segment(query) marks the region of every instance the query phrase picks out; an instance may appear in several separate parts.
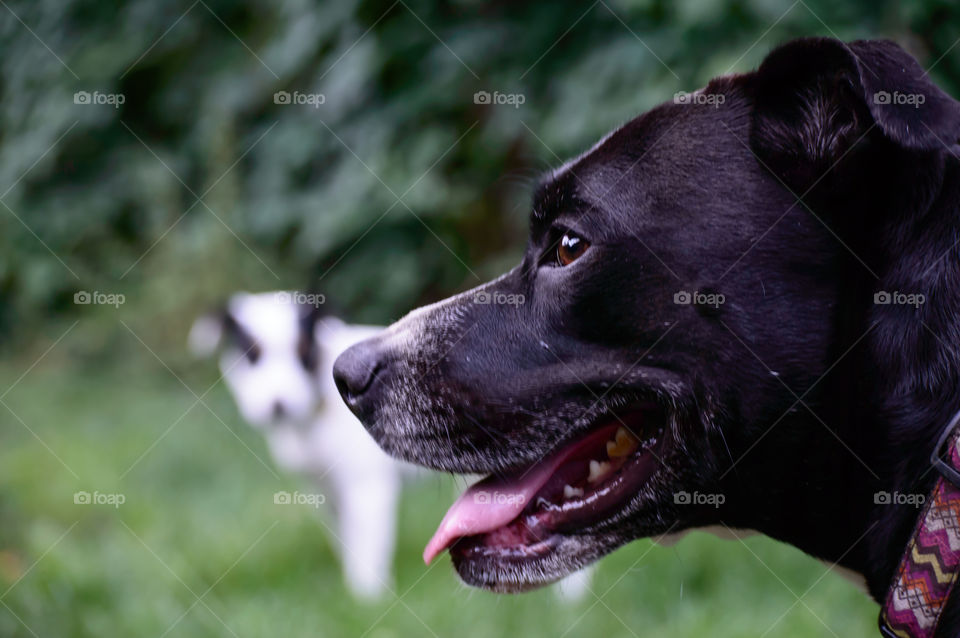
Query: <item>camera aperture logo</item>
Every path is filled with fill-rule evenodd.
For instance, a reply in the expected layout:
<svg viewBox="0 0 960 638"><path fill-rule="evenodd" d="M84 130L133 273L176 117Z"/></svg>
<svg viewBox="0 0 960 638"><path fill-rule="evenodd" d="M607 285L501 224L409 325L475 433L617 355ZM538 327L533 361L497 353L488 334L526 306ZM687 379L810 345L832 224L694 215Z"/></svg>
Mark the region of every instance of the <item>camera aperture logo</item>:
<svg viewBox="0 0 960 638"><path fill-rule="evenodd" d="M510 493L495 491L479 490L473 495L474 503L482 505L524 505L526 500L524 494Z"/></svg>
<svg viewBox="0 0 960 638"><path fill-rule="evenodd" d="M877 91L873 97L874 103L880 105L907 105L918 108L926 102L926 96L921 93L902 93L898 91L889 92L887 91Z"/></svg>
<svg viewBox="0 0 960 638"><path fill-rule="evenodd" d="M118 508L125 503L126 499L125 495L121 493L102 493L98 491L91 492L85 491L74 492L73 499L74 504L81 505L106 505Z"/></svg>
<svg viewBox="0 0 960 638"><path fill-rule="evenodd" d="M273 502L277 505L306 505L318 508L325 503L325 495L318 493L302 493L298 491L291 492L283 491L279 491L273 494Z"/></svg>
<svg viewBox="0 0 960 638"><path fill-rule="evenodd" d="M708 93L700 91L692 92L678 91L674 96L673 100L675 104L696 105L701 105L712 106L718 108L725 103L725 95L717 93Z"/></svg>
<svg viewBox="0 0 960 638"><path fill-rule="evenodd" d="M116 308L125 303L125 296L121 293L108 293L97 291L88 291L83 290L75 292L73 299L75 305L111 305Z"/></svg>
<svg viewBox="0 0 960 638"><path fill-rule="evenodd" d="M678 305L690 305L705 306L717 308L725 303L725 296L721 293L712 292L706 293L698 291L684 291L682 290L675 293L673 297L673 302Z"/></svg>
<svg viewBox="0 0 960 638"><path fill-rule="evenodd" d="M474 92L473 100L474 104L481 105L507 105L518 109L526 100L525 95L521 93L502 93L498 91L489 92L484 90Z"/></svg>
<svg viewBox="0 0 960 638"><path fill-rule="evenodd" d="M695 491L691 493L686 491L679 491L674 494L674 503L678 505L687 505L710 506L718 508L725 503L726 499L725 494L715 493L702 493Z"/></svg>
<svg viewBox="0 0 960 638"><path fill-rule="evenodd" d="M274 93L273 100L275 105L308 105L317 109L326 102L325 95L321 93L302 93L299 91L287 92L289 91L279 91Z"/></svg>
<svg viewBox="0 0 960 638"><path fill-rule="evenodd" d="M83 105L110 105L117 109L125 103L126 99L124 93L105 93L98 91L89 92L87 91L76 91L73 96L73 100L74 104Z"/></svg>
<svg viewBox="0 0 960 638"><path fill-rule="evenodd" d="M299 291L280 291L275 294L275 300L277 304L288 305L312 306L316 308L324 304L326 300L325 295L318 293L310 293Z"/></svg>
<svg viewBox="0 0 960 638"><path fill-rule="evenodd" d="M908 493L879 491L874 494L874 504L881 505L907 505L918 508L924 505L926 501L926 494L912 494Z"/></svg>
<svg viewBox="0 0 960 638"><path fill-rule="evenodd" d="M874 303L877 305L908 305L918 309L925 303L925 296L921 293L904 293L900 291L879 291L874 294Z"/></svg>
<svg viewBox="0 0 960 638"><path fill-rule="evenodd" d="M473 302L477 304L486 305L509 305L518 306L525 303L525 295L518 293L503 293L499 291L477 291L473 297Z"/></svg>

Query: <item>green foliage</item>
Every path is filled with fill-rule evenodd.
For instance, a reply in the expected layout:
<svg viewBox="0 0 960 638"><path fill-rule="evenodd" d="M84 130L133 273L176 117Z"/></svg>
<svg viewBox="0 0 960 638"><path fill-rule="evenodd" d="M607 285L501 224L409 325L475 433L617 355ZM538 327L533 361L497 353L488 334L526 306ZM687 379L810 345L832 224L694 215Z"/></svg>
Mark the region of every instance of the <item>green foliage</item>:
<svg viewBox="0 0 960 638"><path fill-rule="evenodd" d="M26 339L51 319L70 319L82 311L71 302L76 290L120 291L142 315L142 326L179 343L186 318L235 289L319 288L352 319L387 322L415 305L476 283L516 260L522 248L529 183L539 171L586 147L603 132L679 91L695 88L716 74L753 68L773 45L795 35L892 36L912 48L950 90L960 89L960 56L950 55L959 9L949 1L915 3L764 0L623 0L593 3L444 1L414 2L212 0L194 3L35 0L10 3L0 22L3 37L0 172L0 287L0 325L5 335ZM524 95L520 107L475 104L472 95L481 90ZM123 94L123 105L73 103L76 91ZM275 104L276 91L324 95L322 105Z"/></svg>

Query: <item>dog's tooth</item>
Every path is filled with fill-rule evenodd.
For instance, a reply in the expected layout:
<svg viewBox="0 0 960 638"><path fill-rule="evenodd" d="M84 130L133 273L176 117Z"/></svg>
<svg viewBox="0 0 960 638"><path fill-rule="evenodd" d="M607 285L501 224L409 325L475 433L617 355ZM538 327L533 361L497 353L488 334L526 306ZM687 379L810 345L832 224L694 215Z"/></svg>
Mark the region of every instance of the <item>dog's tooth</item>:
<svg viewBox="0 0 960 638"><path fill-rule="evenodd" d="M595 460L590 460L589 465L589 474L587 480L590 483L595 483L606 475L610 468L610 464L607 462L599 462Z"/></svg>
<svg viewBox="0 0 960 638"><path fill-rule="evenodd" d="M609 441L606 444L607 455L611 458L618 458L626 456L635 451L639 445L639 440L628 430L622 426L617 429L615 436L615 440Z"/></svg>
<svg viewBox="0 0 960 638"><path fill-rule="evenodd" d="M569 499L574 498L578 498L583 497L585 491L581 488L574 488L568 484L564 486L564 498Z"/></svg>
<svg viewBox="0 0 960 638"><path fill-rule="evenodd" d="M631 431L626 428L622 426L618 428L616 435L616 440L618 444L622 444L627 442L631 442L635 443L638 442L638 437L634 435Z"/></svg>

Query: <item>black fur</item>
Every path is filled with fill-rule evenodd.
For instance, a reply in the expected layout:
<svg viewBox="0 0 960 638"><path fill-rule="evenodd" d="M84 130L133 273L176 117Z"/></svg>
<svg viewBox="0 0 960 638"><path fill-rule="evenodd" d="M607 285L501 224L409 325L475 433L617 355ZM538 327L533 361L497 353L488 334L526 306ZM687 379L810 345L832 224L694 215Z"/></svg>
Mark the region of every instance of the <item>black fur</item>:
<svg viewBox="0 0 960 638"><path fill-rule="evenodd" d="M340 357L334 370L345 397L384 448L402 458L454 472L508 472L532 464L557 444L584 434L601 414L653 400L668 414L663 466L619 515L568 535L549 558L525 564L456 565L468 583L514 591L550 581L636 538L710 524L755 529L864 575L873 598L882 599L919 511L916 507L877 504L876 493L928 494L936 477L927 461L936 438L960 404L960 282L957 277L960 188L960 105L934 85L913 58L892 42L804 39L779 47L753 73L714 80L703 90L723 103L665 103L625 125L565 170L545 178L535 192L528 248L522 263L499 280L412 314L375 339ZM575 231L592 244L582 257L565 268L555 265L556 242L565 229ZM680 490L725 494L720 508L677 506L672 495ZM714 292L726 297L718 307L674 304L677 291ZM879 291L924 295L923 305L875 304ZM960 634L960 610L953 600L937 635ZM524 296L522 305L477 303L483 293ZM923 96L922 104L885 102L880 93Z"/></svg>

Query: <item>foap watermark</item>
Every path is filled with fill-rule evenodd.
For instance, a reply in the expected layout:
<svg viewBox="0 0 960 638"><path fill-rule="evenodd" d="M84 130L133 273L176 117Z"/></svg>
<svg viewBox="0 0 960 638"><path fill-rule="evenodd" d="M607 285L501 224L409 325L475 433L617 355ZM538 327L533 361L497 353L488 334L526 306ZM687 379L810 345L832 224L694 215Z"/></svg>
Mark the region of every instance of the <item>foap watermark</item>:
<svg viewBox="0 0 960 638"><path fill-rule="evenodd" d="M473 297L473 302L477 304L488 305L509 305L518 306L525 303L525 295L518 293L504 293L497 291L477 291Z"/></svg>
<svg viewBox="0 0 960 638"><path fill-rule="evenodd" d="M691 493L686 491L679 491L674 494L674 503L678 505L686 505L709 506L718 508L725 503L726 499L725 495L720 493L702 493L695 491Z"/></svg>
<svg viewBox="0 0 960 638"><path fill-rule="evenodd" d="M73 100L74 104L83 105L109 105L118 109L121 105L125 103L126 99L124 93L106 93L98 91L89 92L87 91L76 91L73 96Z"/></svg>
<svg viewBox="0 0 960 638"><path fill-rule="evenodd" d="M879 291L874 294L874 303L877 305L909 305L918 308L925 303L925 296L921 293L906 293L899 291Z"/></svg>
<svg viewBox="0 0 960 638"><path fill-rule="evenodd" d="M518 109L526 100L525 95L521 93L502 93L498 91L490 92L483 90L475 92L473 98L474 104L481 105L508 105Z"/></svg>
<svg viewBox="0 0 960 638"><path fill-rule="evenodd" d="M109 293L98 291L90 291L83 290L75 292L73 299L75 305L110 305L117 307L125 303L125 296L121 293Z"/></svg>
<svg viewBox="0 0 960 638"><path fill-rule="evenodd" d="M276 105L308 105L314 108L318 108L326 102L325 94L319 93L302 93L298 91L289 92L287 91L279 91L274 93L273 100Z"/></svg>
<svg viewBox="0 0 960 638"><path fill-rule="evenodd" d="M122 493L102 493L98 491L91 492L85 491L74 492L73 499L74 504L81 505L106 505L118 508L125 503L127 497Z"/></svg>
<svg viewBox="0 0 960 638"><path fill-rule="evenodd" d="M873 97L874 103L880 105L908 105L916 108L925 103L926 99L925 95L921 93L904 93L897 91L890 92L886 91L877 91Z"/></svg>
<svg viewBox="0 0 960 638"><path fill-rule="evenodd" d="M310 293L299 291L280 291L275 294L275 301L279 304L308 305L316 308L324 304L327 301L325 295L318 293Z"/></svg>
<svg viewBox="0 0 960 638"><path fill-rule="evenodd" d="M878 505L907 505L918 508L924 505L926 501L926 494L920 494L902 493L897 491L891 492L882 491L874 493L874 503Z"/></svg>
<svg viewBox="0 0 960 638"><path fill-rule="evenodd" d="M297 491L292 492L280 491L273 494L273 502L277 505L306 505L318 508L325 503L325 495L320 493L304 493Z"/></svg>
<svg viewBox="0 0 960 638"><path fill-rule="evenodd" d="M708 93L700 91L692 92L678 91L674 96L673 100L675 104L688 104L712 106L716 108L725 103L725 95L717 93Z"/></svg>
<svg viewBox="0 0 960 638"><path fill-rule="evenodd" d="M474 503L482 505L523 505L526 499L524 494L495 491L479 490L473 494Z"/></svg>
<svg viewBox="0 0 960 638"><path fill-rule="evenodd" d="M725 303L725 296L721 293L716 292L688 291L680 290L673 295L673 300L676 305L690 305L705 306L717 308Z"/></svg>

